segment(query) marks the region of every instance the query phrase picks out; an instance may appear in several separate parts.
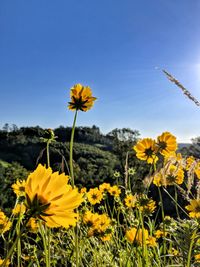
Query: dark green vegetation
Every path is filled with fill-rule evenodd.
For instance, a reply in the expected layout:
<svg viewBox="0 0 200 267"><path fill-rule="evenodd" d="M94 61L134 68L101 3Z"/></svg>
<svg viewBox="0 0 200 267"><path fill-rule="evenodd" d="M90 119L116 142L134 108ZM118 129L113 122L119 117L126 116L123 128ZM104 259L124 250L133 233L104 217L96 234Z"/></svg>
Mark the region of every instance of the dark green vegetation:
<svg viewBox="0 0 200 267"><path fill-rule="evenodd" d="M76 184L81 184L86 187L97 185L112 178L115 169L124 174L124 169L127 152L129 152L129 167L135 166L133 167L139 166L140 162L135 158L135 154L132 148L139 136L138 131L134 131L130 129L115 129L106 135L103 135L97 126L91 127L77 127L75 133L74 155L73 153L75 169ZM48 138L48 131L38 126L34 127L24 127L18 128L14 124L11 128L9 125L5 125L0 132L0 159L8 163L17 162L30 171L35 169L38 163L46 164L47 160L46 149L46 143L44 142L44 138ZM50 160L51 166L54 170L65 171L68 175L69 153L69 145L71 132L71 128L61 126L58 128L54 129L56 140L50 144Z"/></svg>

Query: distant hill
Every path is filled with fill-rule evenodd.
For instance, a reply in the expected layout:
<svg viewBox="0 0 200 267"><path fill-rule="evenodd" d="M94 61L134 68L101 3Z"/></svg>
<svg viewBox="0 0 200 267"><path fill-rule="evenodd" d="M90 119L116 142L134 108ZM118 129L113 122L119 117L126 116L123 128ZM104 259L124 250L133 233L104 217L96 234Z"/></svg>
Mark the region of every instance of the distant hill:
<svg viewBox="0 0 200 267"><path fill-rule="evenodd" d="M193 144L189 143L179 143L178 145L178 149L187 148L188 148Z"/></svg>

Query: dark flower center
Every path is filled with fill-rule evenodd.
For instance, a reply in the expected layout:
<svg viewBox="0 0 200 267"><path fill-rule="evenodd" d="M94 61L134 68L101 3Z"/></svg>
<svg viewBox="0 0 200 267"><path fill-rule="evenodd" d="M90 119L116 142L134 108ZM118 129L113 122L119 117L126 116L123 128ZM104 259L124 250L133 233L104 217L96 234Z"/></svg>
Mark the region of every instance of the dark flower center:
<svg viewBox="0 0 200 267"><path fill-rule="evenodd" d="M94 200L96 200L97 199L97 195L96 194L92 194L91 198Z"/></svg>
<svg viewBox="0 0 200 267"><path fill-rule="evenodd" d="M145 152L146 156L151 157L153 155L153 151L152 148L149 148L145 149Z"/></svg>

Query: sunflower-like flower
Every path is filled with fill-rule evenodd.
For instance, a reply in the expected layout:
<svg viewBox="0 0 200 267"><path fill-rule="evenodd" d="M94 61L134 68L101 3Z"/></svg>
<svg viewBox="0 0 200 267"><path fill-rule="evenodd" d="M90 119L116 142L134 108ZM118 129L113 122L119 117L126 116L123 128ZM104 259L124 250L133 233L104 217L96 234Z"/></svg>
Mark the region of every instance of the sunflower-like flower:
<svg viewBox="0 0 200 267"><path fill-rule="evenodd" d="M5 260L0 258L0 266L10 266L10 260L6 260L5 262Z"/></svg>
<svg viewBox="0 0 200 267"><path fill-rule="evenodd" d="M168 171L168 175L167 173L165 180L164 178L164 183L165 185L182 184L184 179L184 172L182 168L183 167L178 167L172 164L171 164Z"/></svg>
<svg viewBox="0 0 200 267"><path fill-rule="evenodd" d="M138 245L142 245L146 243L147 245L149 236L148 230L144 229L142 230L141 228L137 229L138 228L134 227L126 231L126 236L127 240L131 243L137 243Z"/></svg>
<svg viewBox="0 0 200 267"><path fill-rule="evenodd" d="M165 230L165 232L162 230L158 229L157 231L156 229L155 236L158 240L159 238L166 237L167 233Z"/></svg>
<svg viewBox="0 0 200 267"><path fill-rule="evenodd" d="M53 173L51 168L46 168L40 164L39 164L36 170L29 175L26 184L25 188L26 198L26 204L28 211L29 216L41 219L45 222L47 226L52 227L60 227L62 226L66 228L70 226L75 226L77 218L77 214L73 211L82 203L82 194L78 193L78 189L74 189L68 184L68 177L64 174L60 174L57 172Z"/></svg>
<svg viewBox="0 0 200 267"><path fill-rule="evenodd" d="M119 197L119 196L121 193L121 189L116 185L112 186L111 186L108 191L109 192L111 196L115 197Z"/></svg>
<svg viewBox="0 0 200 267"><path fill-rule="evenodd" d="M18 203L14 208L13 210L12 208L12 213L13 215L24 214L26 210L26 206L22 203Z"/></svg>
<svg viewBox="0 0 200 267"><path fill-rule="evenodd" d="M168 156L176 151L177 147L176 137L171 134L170 132L164 132L159 136L157 138L157 144L159 153L163 155L164 156Z"/></svg>
<svg viewBox="0 0 200 267"><path fill-rule="evenodd" d="M104 193L108 192L111 186L109 183L104 183L100 185L99 186L99 190L103 193Z"/></svg>
<svg viewBox="0 0 200 267"><path fill-rule="evenodd" d="M71 89L70 95L71 99L71 102L69 102L69 106L67 107L71 110L77 110L86 111L90 109L93 105L96 99L97 98L92 96L92 92L90 88L91 87L80 85L82 84L75 84Z"/></svg>
<svg viewBox="0 0 200 267"><path fill-rule="evenodd" d="M131 195L127 195L124 200L126 207L130 208L134 208L136 204L137 199L135 195L134 196L130 194Z"/></svg>
<svg viewBox="0 0 200 267"><path fill-rule="evenodd" d="M21 181L17 180L16 183L11 186L14 192L17 196L17 197L24 196L25 194L25 189L26 181L24 180Z"/></svg>
<svg viewBox="0 0 200 267"><path fill-rule="evenodd" d="M145 215L147 216L152 214L155 211L156 207L156 202L153 200L149 198L145 195L141 195L138 200L137 205L138 209Z"/></svg>
<svg viewBox="0 0 200 267"><path fill-rule="evenodd" d="M198 254L196 254L195 257L195 261L196 263L200 263L200 253Z"/></svg>
<svg viewBox="0 0 200 267"><path fill-rule="evenodd" d="M99 219L99 214L97 213L93 213L90 211L86 211L84 214L83 219L83 223L87 225L88 227L92 227L95 228L95 227L98 223Z"/></svg>
<svg viewBox="0 0 200 267"><path fill-rule="evenodd" d="M10 229L12 224L9 220L7 216L5 215L3 211L0 210L0 234L2 234L9 230Z"/></svg>
<svg viewBox="0 0 200 267"><path fill-rule="evenodd" d="M154 140L150 138L145 138L141 140L132 148L136 151L136 155L138 159L146 161L148 161L146 162L152 164L157 162L158 158L156 154L156 145L155 140Z"/></svg>
<svg viewBox="0 0 200 267"><path fill-rule="evenodd" d="M154 184L158 187L162 186L163 184L163 178L161 173L159 171L157 174L156 172L153 178L153 184Z"/></svg>
<svg viewBox="0 0 200 267"><path fill-rule="evenodd" d="M87 195L88 201L93 205L98 204L96 203L100 203L103 198L103 195L101 191L97 188L92 188L88 191Z"/></svg>
<svg viewBox="0 0 200 267"><path fill-rule="evenodd" d="M187 205L185 208L189 211L189 215L191 218L195 218L200 219L200 199L194 199L190 201L190 205Z"/></svg>

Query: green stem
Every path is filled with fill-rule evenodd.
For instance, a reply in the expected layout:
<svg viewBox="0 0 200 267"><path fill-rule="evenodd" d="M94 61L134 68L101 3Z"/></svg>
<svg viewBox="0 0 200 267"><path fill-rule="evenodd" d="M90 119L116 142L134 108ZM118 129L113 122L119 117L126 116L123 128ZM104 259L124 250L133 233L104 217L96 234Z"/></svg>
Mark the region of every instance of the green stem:
<svg viewBox="0 0 200 267"><path fill-rule="evenodd" d="M22 266L21 265L21 242L20 237L17 242L17 261L18 267ZM20 233L20 221L18 221L17 226L17 234L19 237ZM21 217L21 214L20 215Z"/></svg>
<svg viewBox="0 0 200 267"><path fill-rule="evenodd" d="M177 189L175 185L174 184L175 196L175 206L177 215L180 220L180 216L178 208L178 198Z"/></svg>
<svg viewBox="0 0 200 267"><path fill-rule="evenodd" d="M72 186L74 189L74 179L73 164L73 146L74 138L75 128L77 115L78 111L76 110L73 123L71 135L70 146L70 174Z"/></svg>
<svg viewBox="0 0 200 267"><path fill-rule="evenodd" d="M166 242L165 238L166 234L165 227L165 223L164 216L165 218L164 210L163 201L161 191L159 186L158 189L159 195L161 206L161 210L163 225L163 230L164 236L163 241L163 245L164 261L164 266L166 266Z"/></svg>
<svg viewBox="0 0 200 267"><path fill-rule="evenodd" d="M78 112L78 110L76 110L73 123L71 134L70 145L70 174L72 187L74 188L75 183L74 180L73 162L73 149L74 137L76 121ZM76 267L80 266L79 265L79 255L78 238L78 224L75 230L74 229L75 246L76 262Z"/></svg>
<svg viewBox="0 0 200 267"><path fill-rule="evenodd" d="M192 236L192 240L191 240L189 249L188 254L187 263L187 267L190 267L191 265L191 258L193 246L195 240L194 236L195 238L197 231L196 229Z"/></svg>
<svg viewBox="0 0 200 267"><path fill-rule="evenodd" d="M50 165L50 159L49 146L50 143L48 139L47 144L47 148L46 146L47 152L47 166L49 169Z"/></svg>
<svg viewBox="0 0 200 267"><path fill-rule="evenodd" d="M46 230L48 229L45 229L40 220L39 223L39 227L43 242L44 247L44 251L45 259L46 267L50 267L50 264L49 257L50 259L48 244L49 246L47 238L47 232Z"/></svg>

